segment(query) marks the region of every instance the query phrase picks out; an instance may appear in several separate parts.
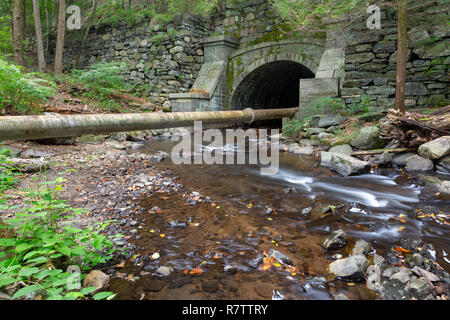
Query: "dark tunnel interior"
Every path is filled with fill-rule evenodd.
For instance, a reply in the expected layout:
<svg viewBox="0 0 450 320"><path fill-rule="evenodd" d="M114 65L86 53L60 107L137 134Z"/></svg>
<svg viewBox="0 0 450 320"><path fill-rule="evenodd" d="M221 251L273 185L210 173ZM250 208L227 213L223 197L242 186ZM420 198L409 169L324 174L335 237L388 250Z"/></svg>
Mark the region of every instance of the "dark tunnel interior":
<svg viewBox="0 0 450 320"><path fill-rule="evenodd" d="M233 108L238 110L247 108L260 109L293 108L299 106L299 80L302 78L314 78L314 73L302 64L291 61L275 61L261 66L253 71L241 82L232 98L231 105ZM281 127L281 120L277 121L263 122L266 126L270 124L271 127ZM261 123L256 125L263 125Z"/></svg>

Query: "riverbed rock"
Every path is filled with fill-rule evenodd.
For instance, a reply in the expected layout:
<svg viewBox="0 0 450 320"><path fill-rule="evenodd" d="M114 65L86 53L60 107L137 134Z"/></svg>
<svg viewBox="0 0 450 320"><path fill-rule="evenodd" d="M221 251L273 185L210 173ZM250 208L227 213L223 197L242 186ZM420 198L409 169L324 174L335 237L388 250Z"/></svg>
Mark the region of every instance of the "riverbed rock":
<svg viewBox="0 0 450 320"><path fill-rule="evenodd" d="M411 279L411 276L413 276L413 272L408 269L404 268L400 269L396 274L395 272L390 278L390 280L396 280L404 284L408 283Z"/></svg>
<svg viewBox="0 0 450 320"><path fill-rule="evenodd" d="M366 127L362 128L357 138L352 141L351 145L356 148L363 150L382 149L387 143L380 137L381 129L376 126Z"/></svg>
<svg viewBox="0 0 450 320"><path fill-rule="evenodd" d="M322 245L325 249L330 250L338 249L343 247L346 245L347 241L347 234L342 230L340 229L335 231L330 235L326 238Z"/></svg>
<svg viewBox="0 0 450 320"><path fill-rule="evenodd" d="M439 171L449 173L450 171L450 156L448 156L439 161L440 162L436 165L436 169Z"/></svg>
<svg viewBox="0 0 450 320"><path fill-rule="evenodd" d="M349 257L335 261L329 265L329 271L336 276L345 279L343 280L348 280L355 281L365 279L364 275L370 263L368 259L363 255L353 255Z"/></svg>
<svg viewBox="0 0 450 320"><path fill-rule="evenodd" d="M411 152L409 153L405 153L393 156L392 163L393 163L400 167L405 167L406 165L406 160L410 157L416 155L416 154Z"/></svg>
<svg viewBox="0 0 450 320"><path fill-rule="evenodd" d="M405 170L408 171L421 171L423 172L430 171L434 169L434 165L433 161L424 158L418 155L414 155L406 159L405 164L406 162L406 166Z"/></svg>
<svg viewBox="0 0 450 320"><path fill-rule="evenodd" d="M282 253L276 250L272 249L270 249L268 255L269 257L274 258L282 264L287 265L292 265L292 262L290 258Z"/></svg>
<svg viewBox="0 0 450 320"><path fill-rule="evenodd" d="M446 136L439 138L424 144L419 147L418 151L419 155L426 159L435 160L439 159L446 156L450 154L450 136Z"/></svg>
<svg viewBox="0 0 450 320"><path fill-rule="evenodd" d="M368 162L360 160L356 158L337 153L321 152L322 162L321 166L328 167L337 172L343 176L349 176L349 175L362 173L366 171L370 168L370 164Z"/></svg>
<svg viewBox="0 0 450 320"><path fill-rule="evenodd" d="M94 291L94 293L102 290L106 290L109 288L110 280L110 276L106 274L99 270L94 270L87 274L84 280L83 281L83 286L86 287L94 287L98 288Z"/></svg>
<svg viewBox="0 0 450 320"><path fill-rule="evenodd" d="M351 156L351 155L353 151L351 146L347 144L343 144L341 145L335 146L328 150L328 152L333 153L337 153L342 154L347 156Z"/></svg>
<svg viewBox="0 0 450 320"><path fill-rule="evenodd" d="M367 278L366 282L366 286L371 290L378 292L381 292L383 288L382 285L381 274L381 270L380 266L376 265L372 265L368 267L366 276Z"/></svg>
<svg viewBox="0 0 450 320"><path fill-rule="evenodd" d="M432 291L433 293L433 289L427 281L422 277L412 281L408 284L405 287L405 291L416 298L421 300L429 298L433 298Z"/></svg>
<svg viewBox="0 0 450 320"><path fill-rule="evenodd" d="M170 275L173 271L173 269L172 267L162 266L156 270L156 274L159 276L165 277Z"/></svg>
<svg viewBox="0 0 450 320"><path fill-rule="evenodd" d="M372 165L383 166L383 165L387 165L392 162L393 158L392 154L391 154L388 152L382 152L384 153L375 156L371 159L369 161Z"/></svg>
<svg viewBox="0 0 450 320"><path fill-rule="evenodd" d="M353 255L363 254L364 255L368 254L372 249L372 245L364 240L360 239L361 240L357 240L353 249L352 252Z"/></svg>

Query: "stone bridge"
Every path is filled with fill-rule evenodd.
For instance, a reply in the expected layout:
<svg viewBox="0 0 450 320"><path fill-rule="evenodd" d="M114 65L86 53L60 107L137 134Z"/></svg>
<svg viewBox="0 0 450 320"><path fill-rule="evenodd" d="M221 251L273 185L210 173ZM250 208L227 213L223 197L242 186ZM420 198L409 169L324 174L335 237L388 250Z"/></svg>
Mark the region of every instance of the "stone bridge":
<svg viewBox="0 0 450 320"><path fill-rule="evenodd" d="M304 38L265 42L250 46L237 50L239 43L233 38L222 35L207 38L204 42L205 59L198 76L190 92L186 93L169 94L172 111L205 111L228 110L251 108L257 109L270 108L283 108L298 107L314 98L326 96L335 97L339 96L340 79L344 77L345 48L330 41Z"/></svg>

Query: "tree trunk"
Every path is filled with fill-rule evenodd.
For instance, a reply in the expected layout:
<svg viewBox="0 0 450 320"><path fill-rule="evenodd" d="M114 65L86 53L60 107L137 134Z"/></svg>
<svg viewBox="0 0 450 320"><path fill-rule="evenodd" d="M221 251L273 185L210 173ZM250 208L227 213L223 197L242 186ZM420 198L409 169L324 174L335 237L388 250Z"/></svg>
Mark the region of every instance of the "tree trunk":
<svg viewBox="0 0 450 320"><path fill-rule="evenodd" d="M65 0L59 0L59 12L58 17L57 38L55 55L54 70L54 74L61 74L63 71L63 64L64 44L66 16L66 4Z"/></svg>
<svg viewBox="0 0 450 320"><path fill-rule="evenodd" d="M24 0L14 0L13 15L13 40L14 56L14 60L17 65L24 65L23 49L24 31L24 25L23 21L25 18L23 15Z"/></svg>
<svg viewBox="0 0 450 320"><path fill-rule="evenodd" d="M75 60L73 68L76 69L78 66L79 60L86 41L88 36L91 25L93 20L95 16L96 10L98 4L98 0L94 0L94 2L92 12L88 19L86 28L85 33L83 37L82 42L81 44Z"/></svg>
<svg viewBox="0 0 450 320"><path fill-rule="evenodd" d="M44 50L42 35L42 32L40 16L39 0L33 0L34 24L35 22L36 43L38 63L38 66L39 72L43 72L45 68L46 64L45 65Z"/></svg>
<svg viewBox="0 0 450 320"><path fill-rule="evenodd" d="M395 103L396 109L400 111L401 113L405 113L405 102L406 80L407 47L407 13L406 4L407 0L398 0L398 38L397 61L396 88L396 94Z"/></svg>

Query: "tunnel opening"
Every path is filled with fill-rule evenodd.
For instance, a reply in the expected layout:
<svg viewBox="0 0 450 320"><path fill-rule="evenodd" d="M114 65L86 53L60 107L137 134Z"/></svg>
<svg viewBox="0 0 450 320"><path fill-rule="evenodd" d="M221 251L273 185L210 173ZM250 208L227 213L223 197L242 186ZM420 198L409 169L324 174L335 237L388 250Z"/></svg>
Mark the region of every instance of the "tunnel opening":
<svg viewBox="0 0 450 320"><path fill-rule="evenodd" d="M267 63L259 67L246 76L238 86L231 100L231 108L238 110L247 108L260 109L293 108L299 106L299 80L303 78L314 78L315 76L311 70L298 62L285 60ZM263 121L255 123L251 127L262 127L281 128L282 119Z"/></svg>

